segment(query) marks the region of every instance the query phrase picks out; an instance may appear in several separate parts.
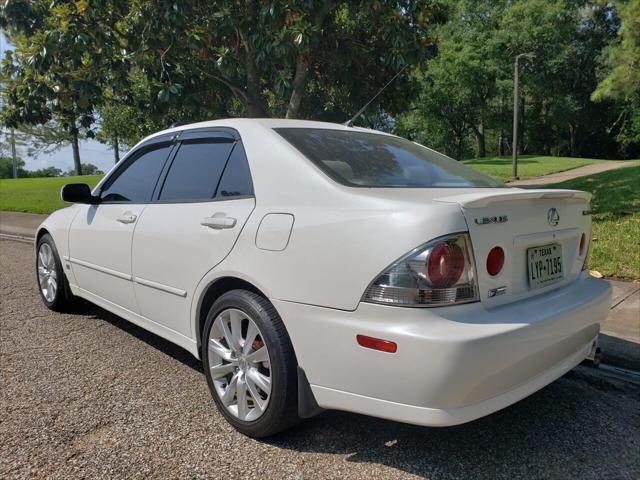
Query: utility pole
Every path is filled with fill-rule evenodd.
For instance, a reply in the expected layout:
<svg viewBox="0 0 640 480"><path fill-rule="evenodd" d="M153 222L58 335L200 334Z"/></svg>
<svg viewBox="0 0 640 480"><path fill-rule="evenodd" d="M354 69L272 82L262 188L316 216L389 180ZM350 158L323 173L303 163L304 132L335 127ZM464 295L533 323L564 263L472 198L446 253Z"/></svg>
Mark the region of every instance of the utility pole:
<svg viewBox="0 0 640 480"><path fill-rule="evenodd" d="M513 129L512 152L512 176L514 180L518 179L517 170L518 142L519 111L520 96L519 93L519 59L523 57L528 58L534 58L535 54L531 52L528 53L522 53L515 56L514 67L514 97L513 120Z"/></svg>
<svg viewBox="0 0 640 480"><path fill-rule="evenodd" d="M13 174L13 178L16 179L18 178L18 173L17 158L15 140L15 132L13 128L11 128L10 131L10 139L12 158Z"/></svg>

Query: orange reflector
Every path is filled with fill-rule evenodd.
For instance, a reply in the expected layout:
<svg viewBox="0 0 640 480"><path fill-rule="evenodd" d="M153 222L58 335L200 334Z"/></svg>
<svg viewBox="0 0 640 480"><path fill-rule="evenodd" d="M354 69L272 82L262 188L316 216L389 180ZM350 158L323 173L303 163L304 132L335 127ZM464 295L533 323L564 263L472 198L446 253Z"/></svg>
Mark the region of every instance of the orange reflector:
<svg viewBox="0 0 640 480"><path fill-rule="evenodd" d="M391 341L380 339L363 335L358 335L356 336L358 344L364 347L389 353L395 353L397 350L397 344Z"/></svg>

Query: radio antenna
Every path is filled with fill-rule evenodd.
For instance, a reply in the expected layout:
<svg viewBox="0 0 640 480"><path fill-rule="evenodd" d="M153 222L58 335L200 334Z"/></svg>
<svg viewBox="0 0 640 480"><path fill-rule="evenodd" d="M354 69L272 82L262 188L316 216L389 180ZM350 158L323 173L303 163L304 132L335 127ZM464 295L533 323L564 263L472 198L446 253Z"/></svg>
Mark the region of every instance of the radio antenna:
<svg viewBox="0 0 640 480"><path fill-rule="evenodd" d="M401 68L380 90L351 118L343 124L349 127L352 127L354 122L377 97L407 68L409 64L407 64Z"/></svg>

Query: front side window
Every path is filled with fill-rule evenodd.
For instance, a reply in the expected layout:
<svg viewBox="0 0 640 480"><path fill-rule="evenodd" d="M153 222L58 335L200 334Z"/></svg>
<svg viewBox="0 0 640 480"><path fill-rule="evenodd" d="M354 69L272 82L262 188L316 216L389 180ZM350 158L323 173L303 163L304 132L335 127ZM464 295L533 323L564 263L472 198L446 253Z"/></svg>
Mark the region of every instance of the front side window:
<svg viewBox="0 0 640 480"><path fill-rule="evenodd" d="M182 143L171 165L160 194L159 201L179 201L183 200L194 201L202 200L204 201L213 199L215 195L221 175L234 144L226 139L200 139Z"/></svg>
<svg viewBox="0 0 640 480"><path fill-rule="evenodd" d="M344 185L364 187L455 187L462 188L503 187L503 184L444 155L407 140L392 136L358 131L304 128L276 128L276 132L280 135L333 179Z"/></svg>
<svg viewBox="0 0 640 480"><path fill-rule="evenodd" d="M171 144L165 143L143 149L140 153L136 154L124 164L123 168L112 177L107 180L101 190L100 197L103 202L120 202L143 203L150 201L157 180L171 149Z"/></svg>

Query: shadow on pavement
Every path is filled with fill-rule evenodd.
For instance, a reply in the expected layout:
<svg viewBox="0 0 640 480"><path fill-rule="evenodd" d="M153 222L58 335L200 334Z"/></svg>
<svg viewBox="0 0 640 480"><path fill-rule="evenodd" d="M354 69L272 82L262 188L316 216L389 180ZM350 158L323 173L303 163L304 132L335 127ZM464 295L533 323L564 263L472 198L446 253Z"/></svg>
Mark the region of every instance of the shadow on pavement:
<svg viewBox="0 0 640 480"><path fill-rule="evenodd" d="M76 309L72 314L82 315L91 318L103 320L122 330L189 367L203 374L201 362L192 356L189 352L178 346L134 324L127 321L116 315L88 302L81 300Z"/></svg>
<svg viewBox="0 0 640 480"><path fill-rule="evenodd" d="M406 425L343 412L328 412L305 422L297 429L266 441L271 444L297 451L348 455L348 461L383 464L418 476L433 479L484 478L547 478L551 479L616 478L637 478L640 473L640 457L633 453L640 445L640 419L637 412L630 412L631 423L618 425L608 420L616 415L615 407L598 397L602 389L611 390L611 385L597 383L590 388L578 373L571 372L563 378L511 407L479 420L455 427L429 428ZM612 393L638 397L640 390L625 387Z"/></svg>
<svg viewBox="0 0 640 480"><path fill-rule="evenodd" d="M600 333L599 338L600 346L603 352L603 363L604 363L634 370L640 370L640 345L638 343L602 333ZM639 315L639 324L640 322L640 312Z"/></svg>

